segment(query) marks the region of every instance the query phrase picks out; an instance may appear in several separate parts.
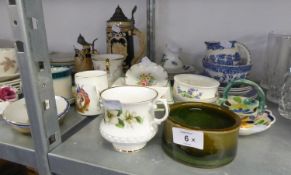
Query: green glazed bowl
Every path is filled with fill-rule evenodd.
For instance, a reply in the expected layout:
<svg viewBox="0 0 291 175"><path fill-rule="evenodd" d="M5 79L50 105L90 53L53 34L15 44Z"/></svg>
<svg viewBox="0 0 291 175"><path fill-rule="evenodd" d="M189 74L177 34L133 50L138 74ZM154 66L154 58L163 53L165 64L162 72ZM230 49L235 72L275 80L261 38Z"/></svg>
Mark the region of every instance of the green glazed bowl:
<svg viewBox="0 0 291 175"><path fill-rule="evenodd" d="M195 167L206 168L215 168L230 163L235 158L237 149L238 136L240 124L240 117L233 112L219 106L213 104L189 102L182 102L180 103L176 103L170 106L170 114L164 125L162 147L167 154L174 159L181 162Z"/></svg>

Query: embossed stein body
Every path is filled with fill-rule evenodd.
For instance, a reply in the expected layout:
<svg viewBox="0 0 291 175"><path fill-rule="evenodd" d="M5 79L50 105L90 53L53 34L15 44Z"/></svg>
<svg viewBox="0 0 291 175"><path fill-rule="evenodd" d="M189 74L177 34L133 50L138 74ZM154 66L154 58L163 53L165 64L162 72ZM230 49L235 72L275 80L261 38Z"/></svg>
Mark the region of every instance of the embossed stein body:
<svg viewBox="0 0 291 175"><path fill-rule="evenodd" d="M165 120L168 116L168 106L165 100L158 99L158 94L156 90L149 88L145 87L131 86L121 86L104 90L101 94L102 103L104 107L105 112L104 119L101 121L100 128L101 135L108 141L112 143L114 148L118 151L126 152L130 152L139 150L143 148L149 140L153 138L156 134L158 130L158 125ZM156 118L154 112L157 102L162 102L165 108L165 112L164 117L160 119Z"/></svg>

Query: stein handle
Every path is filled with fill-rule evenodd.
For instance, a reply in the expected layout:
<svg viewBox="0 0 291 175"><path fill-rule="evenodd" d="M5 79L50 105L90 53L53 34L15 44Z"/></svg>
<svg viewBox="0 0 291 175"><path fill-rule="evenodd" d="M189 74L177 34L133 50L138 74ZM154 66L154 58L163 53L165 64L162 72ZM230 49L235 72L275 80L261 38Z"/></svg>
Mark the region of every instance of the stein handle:
<svg viewBox="0 0 291 175"><path fill-rule="evenodd" d="M134 28L133 31L133 35L136 35L138 39L139 43L139 48L140 46L139 50L136 55L131 62L131 65L138 63L144 55L145 51L146 42L144 33L139 30L140 29Z"/></svg>
<svg viewBox="0 0 291 175"><path fill-rule="evenodd" d="M162 122L166 120L169 114L169 107L167 103L166 99L158 99L154 102L156 103L158 102L162 102L162 103L165 109L165 112L163 117L159 119L160 118L154 118L154 123L158 124L158 125L162 123Z"/></svg>
<svg viewBox="0 0 291 175"><path fill-rule="evenodd" d="M246 64L251 64L251 55L249 49L243 44L239 42L234 43L237 45L238 49L244 51L244 52L246 55L246 60L247 60Z"/></svg>

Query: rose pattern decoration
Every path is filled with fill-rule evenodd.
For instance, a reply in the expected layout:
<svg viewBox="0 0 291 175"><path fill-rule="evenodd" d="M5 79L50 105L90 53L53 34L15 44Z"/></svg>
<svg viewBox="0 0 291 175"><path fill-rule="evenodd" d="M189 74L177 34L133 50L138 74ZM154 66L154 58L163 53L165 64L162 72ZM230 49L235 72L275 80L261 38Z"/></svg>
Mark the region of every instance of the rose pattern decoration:
<svg viewBox="0 0 291 175"><path fill-rule="evenodd" d="M139 78L138 85L145 86L149 86L153 85L155 79L154 78L150 73L144 73L140 75Z"/></svg>
<svg viewBox="0 0 291 175"><path fill-rule="evenodd" d="M14 101L18 99L17 91L18 90L14 88L9 86L3 86L5 87L1 87L0 90L0 102L5 101Z"/></svg>
<svg viewBox="0 0 291 175"><path fill-rule="evenodd" d="M86 92L82 87L78 86L77 87L77 92L76 101L76 105L77 111L81 112L82 113L86 111L88 111L89 106L90 102L90 99L88 93L86 93Z"/></svg>

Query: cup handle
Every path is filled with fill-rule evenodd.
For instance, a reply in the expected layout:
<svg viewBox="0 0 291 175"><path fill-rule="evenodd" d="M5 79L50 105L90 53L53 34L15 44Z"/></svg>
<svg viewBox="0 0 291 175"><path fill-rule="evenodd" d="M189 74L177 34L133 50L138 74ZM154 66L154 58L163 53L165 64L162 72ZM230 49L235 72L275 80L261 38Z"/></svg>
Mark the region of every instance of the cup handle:
<svg viewBox="0 0 291 175"><path fill-rule="evenodd" d="M98 87L94 86L97 96L98 100L97 99L98 103L98 107L101 108L102 107L100 101L100 91L96 88Z"/></svg>
<svg viewBox="0 0 291 175"><path fill-rule="evenodd" d="M245 52L245 53L247 57L246 56L247 61L247 64L251 64L251 55L249 49L243 44L239 42L236 42L237 47Z"/></svg>
<svg viewBox="0 0 291 175"><path fill-rule="evenodd" d="M140 60L144 55L146 44L145 36L143 32L142 32L136 28L134 28L133 31L133 35L136 35L138 39L139 43L139 50L138 52L131 62L132 65L137 63L141 61Z"/></svg>
<svg viewBox="0 0 291 175"><path fill-rule="evenodd" d="M157 104L157 102L162 102L162 104L163 104L165 109L165 113L163 117L159 119L158 118L154 118L154 123L159 125L160 124L167 119L167 118L169 114L169 107L167 103L166 99L158 99L154 102Z"/></svg>

